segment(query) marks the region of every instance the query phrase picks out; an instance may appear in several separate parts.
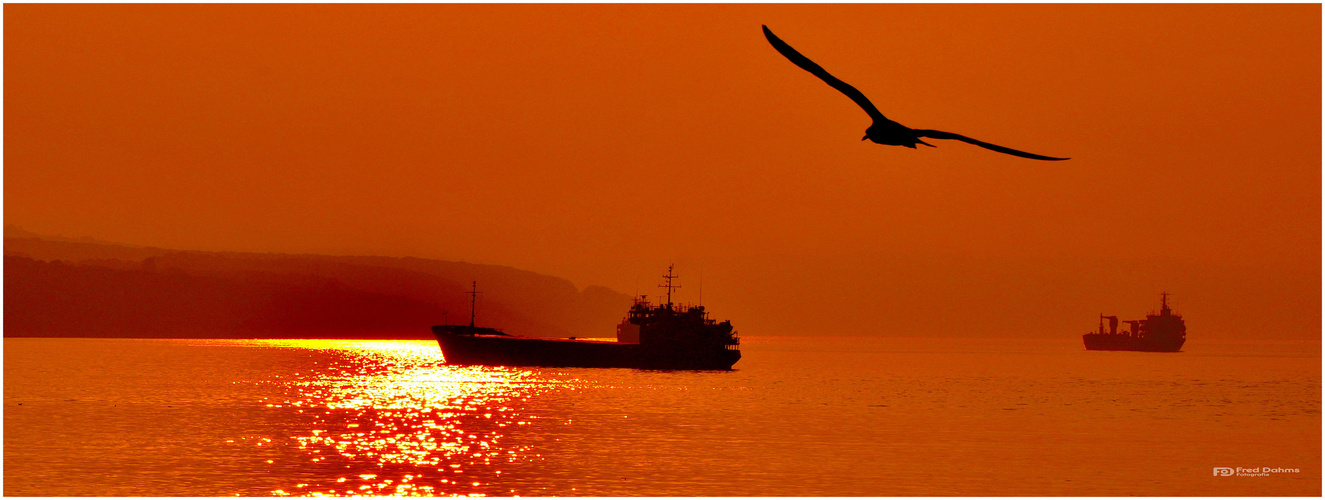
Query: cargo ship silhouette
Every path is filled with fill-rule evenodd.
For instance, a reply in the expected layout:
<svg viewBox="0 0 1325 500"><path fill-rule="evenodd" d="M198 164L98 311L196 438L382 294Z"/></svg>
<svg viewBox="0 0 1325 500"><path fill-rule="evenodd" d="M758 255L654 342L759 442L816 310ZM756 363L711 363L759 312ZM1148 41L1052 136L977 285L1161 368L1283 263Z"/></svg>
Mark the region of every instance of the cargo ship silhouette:
<svg viewBox="0 0 1325 500"><path fill-rule="evenodd" d="M1082 335L1086 350L1116 350L1159 352L1178 352L1185 342L1186 330L1182 316L1173 313L1167 304L1168 293L1161 293L1161 308L1158 314L1148 314L1144 320L1125 321L1130 327L1130 331L1117 332L1118 320L1117 316L1100 316L1099 332ZM1104 322L1107 318L1109 322L1109 332L1104 331Z"/></svg>
<svg viewBox="0 0 1325 500"><path fill-rule="evenodd" d="M662 369L667 370L729 370L740 358L739 339L730 322L710 320L703 306L678 307L671 300L673 274L669 266L666 286L668 290L666 303L652 305L642 296L637 296L622 323L618 325L616 342L578 339L553 339L513 336L494 328L476 326L474 320L474 302L478 293L476 281L471 292L471 321L469 325L437 325L432 327L447 364L460 365L565 367Z"/></svg>

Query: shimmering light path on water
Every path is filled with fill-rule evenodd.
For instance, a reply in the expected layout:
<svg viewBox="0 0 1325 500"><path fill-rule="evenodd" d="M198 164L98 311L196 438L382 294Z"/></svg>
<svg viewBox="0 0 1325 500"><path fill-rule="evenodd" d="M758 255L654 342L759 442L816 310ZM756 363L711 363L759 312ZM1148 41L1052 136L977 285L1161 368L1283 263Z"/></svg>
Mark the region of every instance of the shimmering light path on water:
<svg viewBox="0 0 1325 500"><path fill-rule="evenodd" d="M445 366L434 341L5 339L5 495L263 496L272 495L707 495L1320 495L1320 344L1194 342L1176 354L1086 352L1069 340L853 339L749 338L734 372L669 372L611 369L470 368ZM1212 467L1268 467L1301 469L1267 477L1215 477Z"/></svg>

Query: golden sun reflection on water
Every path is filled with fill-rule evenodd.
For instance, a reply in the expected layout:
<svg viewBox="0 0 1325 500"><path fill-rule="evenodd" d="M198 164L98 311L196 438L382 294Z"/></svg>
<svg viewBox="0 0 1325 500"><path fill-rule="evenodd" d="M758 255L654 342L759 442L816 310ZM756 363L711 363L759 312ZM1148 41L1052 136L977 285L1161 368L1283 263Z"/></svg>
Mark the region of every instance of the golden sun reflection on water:
<svg viewBox="0 0 1325 500"><path fill-rule="evenodd" d="M501 477L503 466L526 460L533 445L508 442L512 433L539 417L520 410L531 396L568 381L539 380L530 369L446 366L436 343L409 341L263 340L253 342L267 347L322 351L320 358L331 360L309 373L299 373L291 380L281 381L290 397L265 403L272 410L300 413L308 428L292 433L293 443L287 455L293 466L303 465L302 478L289 489L272 490L275 496L363 496L515 495L519 492L494 490L493 481Z"/></svg>

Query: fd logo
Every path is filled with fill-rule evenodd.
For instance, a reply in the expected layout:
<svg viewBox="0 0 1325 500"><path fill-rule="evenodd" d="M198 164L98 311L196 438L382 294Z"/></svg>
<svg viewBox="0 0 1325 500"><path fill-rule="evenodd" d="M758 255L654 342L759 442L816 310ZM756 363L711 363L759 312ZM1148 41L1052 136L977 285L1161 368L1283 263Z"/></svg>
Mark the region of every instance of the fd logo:
<svg viewBox="0 0 1325 500"><path fill-rule="evenodd" d="M1224 467L1213 467L1213 476L1230 476L1234 474L1234 470L1232 468Z"/></svg>

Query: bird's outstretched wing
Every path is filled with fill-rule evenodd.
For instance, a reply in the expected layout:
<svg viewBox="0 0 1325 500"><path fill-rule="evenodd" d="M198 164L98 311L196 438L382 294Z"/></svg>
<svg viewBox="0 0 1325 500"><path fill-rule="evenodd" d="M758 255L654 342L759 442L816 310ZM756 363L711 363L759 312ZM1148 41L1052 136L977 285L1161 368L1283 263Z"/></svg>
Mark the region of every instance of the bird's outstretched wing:
<svg viewBox="0 0 1325 500"><path fill-rule="evenodd" d="M796 65L821 79L828 84L846 95L867 112L870 117L877 121L889 121L860 91L830 74L820 66L804 56L773 34L765 25L762 30L770 44L780 53Z"/></svg>
<svg viewBox="0 0 1325 500"><path fill-rule="evenodd" d="M937 139L952 139L965 142L991 150L1011 155L1032 159L1052 161L1057 161L1066 160L1070 158L1061 158L1038 155L996 145L984 142L967 137L958 134L933 130L913 130L917 137L925 137Z"/></svg>

